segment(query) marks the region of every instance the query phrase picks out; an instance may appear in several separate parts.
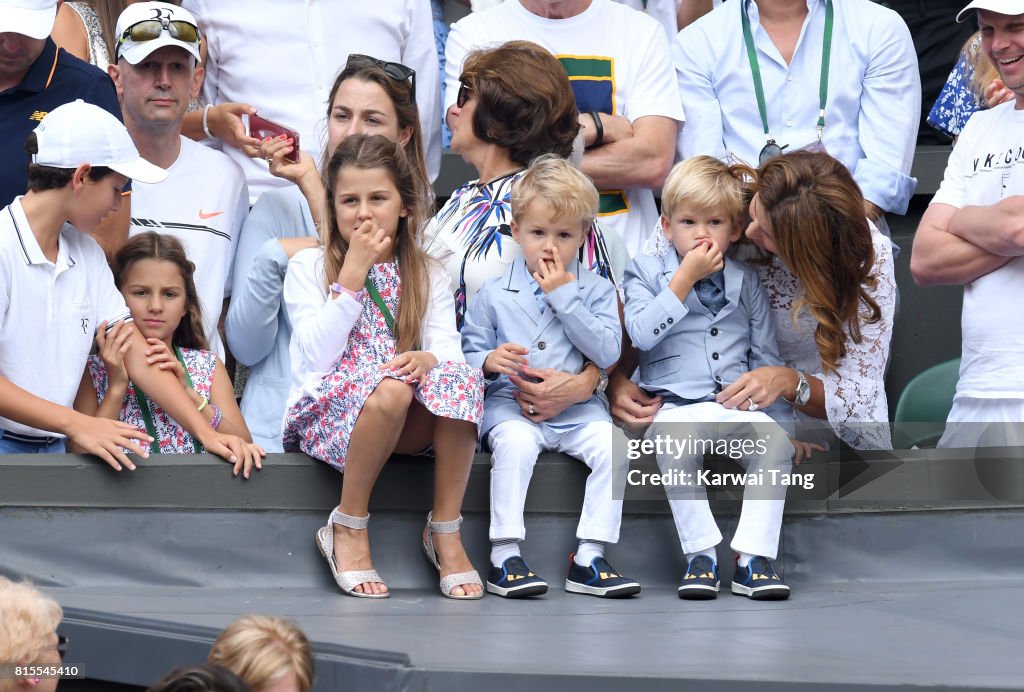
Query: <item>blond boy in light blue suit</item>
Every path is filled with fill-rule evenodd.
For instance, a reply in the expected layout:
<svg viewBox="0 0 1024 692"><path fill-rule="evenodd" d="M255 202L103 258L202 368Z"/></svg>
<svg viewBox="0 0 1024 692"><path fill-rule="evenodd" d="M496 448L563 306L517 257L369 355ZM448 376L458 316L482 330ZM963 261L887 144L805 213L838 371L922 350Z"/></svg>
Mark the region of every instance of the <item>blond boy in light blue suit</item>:
<svg viewBox="0 0 1024 692"><path fill-rule="evenodd" d="M492 565L486 587L489 592L512 599L546 593L547 583L531 570L520 554L519 543L525 538L524 511L526 493L539 452L559 451L580 459L590 467L581 519L577 531L580 546L571 559L565 590L603 597L622 597L640 592L640 584L617 573L604 558L604 544L618 542L623 500L614 498L615 474L625 475L626 464L612 464L612 425L606 402L597 393L588 400L574 405L553 418L542 420L516 399L517 389L508 376L520 374L521 367L550 368L576 374L590 361L604 370L619 360L622 334L615 289L609 281L587 270L575 259L598 209L598 194L590 180L562 158L544 157L534 162L512 191L512 238L522 246L523 257L514 261L501 277L485 282L471 303L462 332L466 362L481 368L488 379L482 435L492 449L491 514Z"/></svg>
<svg viewBox="0 0 1024 692"><path fill-rule="evenodd" d="M783 401L763 412L752 399L739 409L725 409L714 396L744 373L764 365L782 365L777 346L772 313L756 271L725 254L743 232L742 215L745 208L745 178L754 174L747 166L729 166L712 157L697 156L677 165L670 173L662 194L662 229L671 246L664 257L642 256L631 264L625 274L625 318L627 332L640 353L639 387L663 398L663 404L646 435L667 436L680 440L723 440L732 446L737 441L735 459L745 465L748 477L765 480L765 485L744 487L744 502L732 547L739 554L732 592L757 599L788 598L789 588L774 571L786 491L783 477L789 473L794 450L787 431L777 423L791 424L793 411ZM704 455L698 446L676 454L658 453L661 470L674 472L680 487L666 488L677 532L689 565L677 592L681 599L716 598L719 588L716 548L722 537L711 512L699 471Z"/></svg>

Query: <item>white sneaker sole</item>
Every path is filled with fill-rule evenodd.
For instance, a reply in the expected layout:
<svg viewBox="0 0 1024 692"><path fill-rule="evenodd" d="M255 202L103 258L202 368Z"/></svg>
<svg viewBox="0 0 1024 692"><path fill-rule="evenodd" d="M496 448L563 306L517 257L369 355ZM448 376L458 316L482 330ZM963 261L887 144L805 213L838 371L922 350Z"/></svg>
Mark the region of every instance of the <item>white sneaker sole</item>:
<svg viewBox="0 0 1024 692"><path fill-rule="evenodd" d="M548 591L548 584L544 582L538 583L527 584L511 587L500 587L488 581L485 588L487 592L502 597L515 599L543 595Z"/></svg>
<svg viewBox="0 0 1024 692"><path fill-rule="evenodd" d="M732 582L731 586L731 590L733 594L745 596L753 600L786 600L790 595L790 587L784 584L780 585L779 584L754 588L745 586L736 582Z"/></svg>
<svg viewBox="0 0 1024 692"><path fill-rule="evenodd" d="M638 594L641 590L640 584L636 583L628 584L612 587L596 587L576 582L566 579L565 588L567 592L584 594L607 598L615 598L626 597Z"/></svg>

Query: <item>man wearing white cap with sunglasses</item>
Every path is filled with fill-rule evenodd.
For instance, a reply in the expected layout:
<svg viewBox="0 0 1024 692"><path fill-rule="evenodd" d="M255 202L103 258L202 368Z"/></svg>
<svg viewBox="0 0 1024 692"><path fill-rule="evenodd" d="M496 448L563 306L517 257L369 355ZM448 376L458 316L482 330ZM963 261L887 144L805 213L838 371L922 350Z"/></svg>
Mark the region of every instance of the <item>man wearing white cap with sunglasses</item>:
<svg viewBox="0 0 1024 692"><path fill-rule="evenodd" d="M62 50L49 38L60 3L56 0L0 0L0 131L4 132L0 140L0 206L6 205L26 190L26 170L29 160L24 148L26 137L47 113L60 105L79 99L98 105L120 119L120 109L115 91L108 76L98 69ZM111 224L119 221L127 227L127 204L123 219L111 218L104 223L101 233Z"/></svg>
<svg viewBox="0 0 1024 692"><path fill-rule="evenodd" d="M1012 312L1012 304L1024 291L1024 174L1024 151L1020 134L1024 129L1024 0L974 0L957 15L957 22L976 18L981 31L981 48L1015 99L976 113L967 122L951 154L941 186L923 216L915 236L910 270L921 285L964 285L962 324L963 352L956 394L940 447L963 447L1024 445L1024 320L1007 318Z"/></svg>
<svg viewBox="0 0 1024 692"><path fill-rule="evenodd" d="M97 455L116 470L135 468L122 447L146 458L149 435L122 422L86 416L71 409L94 337L125 340L124 363L130 378L210 451L248 469L261 452L239 438L214 431L177 382L173 374L146 363L147 344L134 326L122 295L118 292L103 252L90 236L102 217L120 206L122 189L130 179L153 184L166 176L166 171L142 159L122 123L101 108L78 100L53 109L23 143L33 158L28 171L28 192L0 210L0 453L61 453L66 437L84 451Z"/></svg>
<svg viewBox="0 0 1024 692"><path fill-rule="evenodd" d="M248 192L242 169L224 154L182 136L182 122L190 100L197 95L202 84L201 47L202 38L195 17L185 9L163 2L142 2L130 4L117 19L116 62L108 68L122 102L125 124L144 159L169 170L167 179L155 184L138 183L134 186L130 235L151 230L180 239L190 260L196 265L195 280L202 310L204 330L212 349L223 359L226 353L217 328L230 284L230 272L241 226L248 211Z"/></svg>

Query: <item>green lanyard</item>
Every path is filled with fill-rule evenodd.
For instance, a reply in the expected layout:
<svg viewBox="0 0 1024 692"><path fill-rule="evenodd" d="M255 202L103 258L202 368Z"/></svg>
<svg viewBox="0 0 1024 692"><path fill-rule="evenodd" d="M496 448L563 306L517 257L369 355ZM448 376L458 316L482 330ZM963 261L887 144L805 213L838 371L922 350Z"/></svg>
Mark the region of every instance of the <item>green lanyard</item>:
<svg viewBox="0 0 1024 692"><path fill-rule="evenodd" d="M757 103L767 142L772 145L776 145L770 134L762 81L746 7L747 0L740 0L743 34L749 62L751 67ZM817 122L818 141L821 141L825 123L825 109L827 100L830 59L833 27L833 9L832 0L825 0L825 21L819 91L819 116Z"/></svg>
<svg viewBox="0 0 1024 692"><path fill-rule="evenodd" d="M384 318L389 329L396 338L394 318L391 312L378 292L369 276L366 277L365 284L365 288L371 298L378 308Z"/></svg>
<svg viewBox="0 0 1024 692"><path fill-rule="evenodd" d="M160 453L160 447L148 399L144 393L138 386L133 383L136 395L147 432L153 440L150 444L150 449L152 453ZM177 360L180 362L185 372L187 384L190 388L194 388L188 369L184 362L180 349L176 347L174 349ZM195 453L203 453L204 449L200 442L193 437L193 441L195 449Z"/></svg>

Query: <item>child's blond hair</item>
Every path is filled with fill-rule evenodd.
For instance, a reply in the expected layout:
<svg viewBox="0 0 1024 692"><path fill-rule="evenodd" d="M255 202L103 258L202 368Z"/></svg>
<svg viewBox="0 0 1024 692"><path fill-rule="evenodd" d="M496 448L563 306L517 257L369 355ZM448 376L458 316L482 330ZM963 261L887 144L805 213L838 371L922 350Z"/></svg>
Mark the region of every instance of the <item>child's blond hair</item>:
<svg viewBox="0 0 1024 692"><path fill-rule="evenodd" d="M248 615L236 620L227 626L216 639L207 661L225 667L244 679L254 690L264 687L293 672L301 692L308 692L313 684L314 665L310 644L305 634L291 621L276 616Z"/></svg>
<svg viewBox="0 0 1024 692"><path fill-rule="evenodd" d="M663 216L670 218L679 205L686 204L699 210L706 210L718 207L724 208L729 217L735 219L741 218L749 202L749 186L756 178L755 170L743 164L728 164L709 156L699 154L675 165L670 172L663 187L661 201Z"/></svg>
<svg viewBox="0 0 1024 692"><path fill-rule="evenodd" d="M533 201L540 200L548 204L558 218L578 220L585 232L593 223L599 208L599 194L590 179L565 159L551 154L537 157L514 186L511 193L512 218L518 223Z"/></svg>

